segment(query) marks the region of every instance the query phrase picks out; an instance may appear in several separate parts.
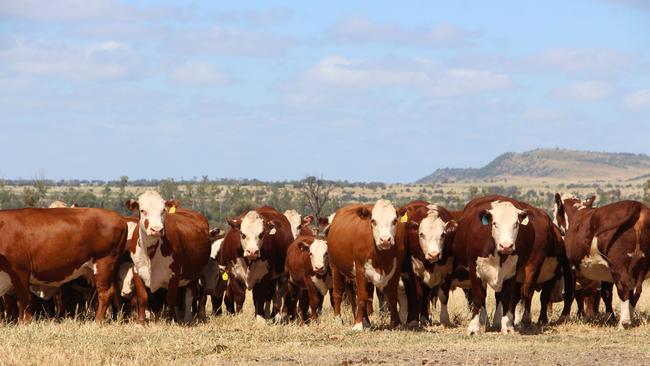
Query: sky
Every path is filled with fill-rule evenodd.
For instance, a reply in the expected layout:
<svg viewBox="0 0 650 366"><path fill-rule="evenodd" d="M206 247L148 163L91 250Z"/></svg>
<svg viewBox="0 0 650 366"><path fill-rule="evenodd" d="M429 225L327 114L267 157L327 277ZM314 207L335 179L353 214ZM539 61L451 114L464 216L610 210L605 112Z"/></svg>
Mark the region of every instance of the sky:
<svg viewBox="0 0 650 366"><path fill-rule="evenodd" d="M292 180L314 175L330 179L356 181L411 182L444 167L481 167L503 152L521 152L541 147L650 154L650 0L498 1L236 1L2 0L0 10L0 179L117 179L124 174L133 179L210 177L251 178L275 181Z"/></svg>

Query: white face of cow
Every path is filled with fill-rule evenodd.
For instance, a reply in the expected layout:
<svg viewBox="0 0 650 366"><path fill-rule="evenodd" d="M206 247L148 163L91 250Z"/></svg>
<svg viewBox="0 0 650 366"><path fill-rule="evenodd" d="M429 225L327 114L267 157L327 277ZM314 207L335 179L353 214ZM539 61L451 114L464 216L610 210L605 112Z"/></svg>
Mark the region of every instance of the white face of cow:
<svg viewBox="0 0 650 366"><path fill-rule="evenodd" d="M371 212L371 224L374 241L378 249L383 250L390 249L395 243L395 234L397 222L397 215L396 210L390 201L381 199L375 203Z"/></svg>
<svg viewBox="0 0 650 366"><path fill-rule="evenodd" d="M438 211L434 209L430 209L428 215L420 222L418 231L419 243L426 260L433 262L435 262L439 260L442 253L446 232L446 224L438 215Z"/></svg>
<svg viewBox="0 0 650 366"><path fill-rule="evenodd" d="M265 226L262 218L256 211L250 211L242 218L240 229L240 239L241 246L244 252L244 256L248 259L253 260L257 259L260 255L260 251L262 246L262 240L264 236Z"/></svg>
<svg viewBox="0 0 650 366"><path fill-rule="evenodd" d="M481 216L482 223L491 225L492 236L499 253L504 254L510 254L516 250L515 244L517 237L520 225L527 225L529 221L527 212L516 208L511 202L496 201L491 203L491 209L483 212Z"/></svg>
<svg viewBox="0 0 650 366"><path fill-rule="evenodd" d="M285 217L287 218L291 226L291 230L294 240L298 235L300 231L301 219L301 215L295 210L288 210L284 212Z"/></svg>
<svg viewBox="0 0 650 366"><path fill-rule="evenodd" d="M317 274L322 275L327 271L328 265L328 251L327 242L323 240L319 239L315 239L309 247L310 259L313 271Z"/></svg>
<svg viewBox="0 0 650 366"><path fill-rule="evenodd" d="M164 223L168 208L166 206L166 201L160 196L158 192L152 191L147 191L138 197L137 204L140 215L140 224L141 228L144 228L145 233L150 236L161 236L164 228Z"/></svg>

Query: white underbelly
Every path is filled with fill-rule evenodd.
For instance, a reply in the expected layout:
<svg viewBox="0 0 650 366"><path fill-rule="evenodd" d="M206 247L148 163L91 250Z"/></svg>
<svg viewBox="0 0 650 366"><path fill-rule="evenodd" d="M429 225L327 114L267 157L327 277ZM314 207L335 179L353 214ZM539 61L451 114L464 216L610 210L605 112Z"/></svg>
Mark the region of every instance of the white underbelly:
<svg viewBox="0 0 650 366"><path fill-rule="evenodd" d="M63 279L58 281L48 281L40 280L33 274L30 275L30 284L35 285L42 285L48 287L59 287L64 284L82 276L88 280L88 282L94 282L94 275L96 271L96 265L94 265L92 260L89 260L76 269L69 275Z"/></svg>
<svg viewBox="0 0 650 366"><path fill-rule="evenodd" d="M8 273L1 271L0 272L0 296L2 296L10 292L13 288L13 284L10 277Z"/></svg>

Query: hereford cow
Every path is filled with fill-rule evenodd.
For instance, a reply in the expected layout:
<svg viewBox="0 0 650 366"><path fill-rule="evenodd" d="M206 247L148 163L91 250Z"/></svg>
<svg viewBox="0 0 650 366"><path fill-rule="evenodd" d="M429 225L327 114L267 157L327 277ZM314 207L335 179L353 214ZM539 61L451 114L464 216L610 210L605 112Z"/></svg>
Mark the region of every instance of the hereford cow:
<svg viewBox="0 0 650 366"><path fill-rule="evenodd" d="M206 315L205 307L207 302L208 295L211 299L213 315L219 315L223 312L222 307L223 299L228 281L228 277L225 266L219 266L218 259L225 235L222 233L221 229L213 229L210 233L212 242L211 246L210 257L207 264L201 273L199 281L199 295L197 305L199 319L204 319Z"/></svg>
<svg viewBox="0 0 650 366"><path fill-rule="evenodd" d="M113 295L118 260L124 249L127 237L127 225L121 216L114 212L102 209L78 208L57 208L49 209L27 208L29 209L0 210L0 296L13 289L17 297L19 312L19 318L23 321L31 321L32 311L29 306L31 299L30 286L44 286L48 288L58 288L63 284L83 276L92 277L98 296L98 306L95 319L99 322L103 321L108 306Z"/></svg>
<svg viewBox="0 0 650 366"><path fill-rule="evenodd" d="M356 281L357 299L354 330L360 330L370 326L367 308L368 302L373 300L370 296L375 286L382 289L387 299L391 316L391 325L396 326L400 324L397 306L397 293L404 253L403 243L395 238L403 235L404 224L397 221L405 212L398 212L389 201L381 199L373 205L350 205L338 210L329 230L327 238L333 282L334 316L340 320L340 306L346 278Z"/></svg>
<svg viewBox="0 0 650 366"><path fill-rule="evenodd" d="M307 307L311 309L311 320L316 320L322 307L324 297L331 288L332 282L329 264L327 241L311 236L304 236L300 235L288 248L285 269L289 277L289 283L285 307L289 320L296 319L296 303L300 301L301 314L303 322L308 320Z"/></svg>
<svg viewBox="0 0 650 366"><path fill-rule="evenodd" d="M556 194L556 219L566 232L565 241L569 261L576 270L578 276L582 276L590 280L614 283L621 302L620 318L618 324L621 329L628 327L631 323L635 306L640 296L644 280L648 278L650 247L650 209L640 202L626 200L596 208L591 207L590 200L584 203L577 199Z"/></svg>
<svg viewBox="0 0 650 366"><path fill-rule="evenodd" d="M125 203L129 210L139 212L139 221L128 247L133 264L133 280L137 297L138 313L138 321L143 324L149 296L147 289L153 293L159 289L167 289L166 302L170 316L178 321L181 317L176 312L179 287L185 287L196 282L209 257L210 251L210 236L208 222L204 216L194 211L178 208L180 204L177 200L164 200L156 191L147 191L138 197L138 201L131 199ZM189 309L192 300L190 291L186 291L184 321L189 321Z"/></svg>
<svg viewBox="0 0 650 366"><path fill-rule="evenodd" d="M226 267L228 271L229 282L226 294L227 300L226 306L229 311L240 310L243 305L246 289L252 290L255 309L256 319L261 321L270 316L278 314L280 301L286 292L285 260L288 246L292 243L293 239L290 223L284 215L273 208L268 206L264 206L239 217L228 219L231 229L226 233L221 249L219 264ZM271 300L275 301L274 314L269 314L265 307Z"/></svg>

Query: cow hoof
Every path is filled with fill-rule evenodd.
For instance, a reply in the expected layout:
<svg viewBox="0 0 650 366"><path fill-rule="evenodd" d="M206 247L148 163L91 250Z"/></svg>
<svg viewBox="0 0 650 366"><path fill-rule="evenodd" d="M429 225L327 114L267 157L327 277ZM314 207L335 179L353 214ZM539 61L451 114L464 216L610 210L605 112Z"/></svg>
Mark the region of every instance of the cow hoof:
<svg viewBox="0 0 650 366"><path fill-rule="evenodd" d="M515 332L514 327L502 327L501 329L501 333L505 335L506 334L514 334Z"/></svg>
<svg viewBox="0 0 650 366"><path fill-rule="evenodd" d="M420 326L420 322L416 320L413 320L406 324L406 327L411 329L418 328ZM425 325L426 327L426 323L422 323Z"/></svg>
<svg viewBox="0 0 650 366"><path fill-rule="evenodd" d="M256 323L259 324L266 324L266 320L263 316L259 315L256 315Z"/></svg>
<svg viewBox="0 0 650 366"><path fill-rule="evenodd" d="M334 321L337 325L343 325L343 320L341 316L339 315L337 316L335 316Z"/></svg>
<svg viewBox="0 0 650 366"><path fill-rule="evenodd" d="M480 328L476 327L469 326L471 327L468 327L467 333L469 336L478 335L480 332Z"/></svg>
<svg viewBox="0 0 650 366"><path fill-rule="evenodd" d="M363 331L364 329L363 323L357 323L352 327L352 331L359 332Z"/></svg>
<svg viewBox="0 0 650 366"><path fill-rule="evenodd" d="M631 324L631 322L630 321L626 321L624 322L619 322L618 325L618 330L625 330L630 328Z"/></svg>

